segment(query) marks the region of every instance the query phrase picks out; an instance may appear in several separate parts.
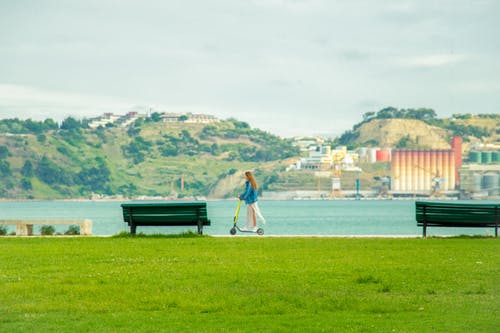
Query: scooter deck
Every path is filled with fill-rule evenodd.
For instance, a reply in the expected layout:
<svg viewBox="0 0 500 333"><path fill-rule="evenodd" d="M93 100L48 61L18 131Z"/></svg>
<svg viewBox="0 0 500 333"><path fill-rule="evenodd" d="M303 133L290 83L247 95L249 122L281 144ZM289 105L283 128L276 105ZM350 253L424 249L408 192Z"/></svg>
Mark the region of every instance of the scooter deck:
<svg viewBox="0 0 500 333"><path fill-rule="evenodd" d="M260 228L257 228L255 231L251 230L244 230L240 228L236 225L234 225L232 229L230 231L231 234L234 235L236 234L236 230L237 230L242 233L255 233L259 235L263 235L264 233L264 229Z"/></svg>

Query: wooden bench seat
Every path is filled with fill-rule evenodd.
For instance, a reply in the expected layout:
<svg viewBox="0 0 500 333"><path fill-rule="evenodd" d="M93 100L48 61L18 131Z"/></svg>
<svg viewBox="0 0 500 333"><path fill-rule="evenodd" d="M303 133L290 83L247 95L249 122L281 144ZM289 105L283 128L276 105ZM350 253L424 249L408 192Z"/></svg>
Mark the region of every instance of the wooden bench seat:
<svg viewBox="0 0 500 333"><path fill-rule="evenodd" d="M199 234L203 234L203 226L209 226L211 222L208 218L207 213L207 207L206 202L199 201L189 202L179 202L146 203L126 203L121 205L123 213L124 222L129 224L131 234L136 234L136 230L137 226L197 226L197 230Z"/></svg>
<svg viewBox="0 0 500 333"><path fill-rule="evenodd" d="M495 228L495 237L498 237L498 229L500 221L500 204L475 203L437 202L430 202L416 201L416 215L417 225L423 227L423 236L426 237L426 229L429 227L456 227L479 228Z"/></svg>

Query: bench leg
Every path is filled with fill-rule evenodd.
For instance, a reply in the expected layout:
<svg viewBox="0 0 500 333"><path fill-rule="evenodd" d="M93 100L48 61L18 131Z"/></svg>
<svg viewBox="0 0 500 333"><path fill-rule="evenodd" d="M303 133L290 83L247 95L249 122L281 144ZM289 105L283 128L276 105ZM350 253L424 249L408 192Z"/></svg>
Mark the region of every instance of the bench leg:
<svg viewBox="0 0 500 333"><path fill-rule="evenodd" d="M197 227L198 231L198 234L202 235L203 233L203 226L201 222L199 222Z"/></svg>
<svg viewBox="0 0 500 333"><path fill-rule="evenodd" d="M426 238L426 231L427 227L424 223L423 230L423 237Z"/></svg>
<svg viewBox="0 0 500 333"><path fill-rule="evenodd" d="M138 227L134 224L132 224L131 227L131 235L135 235L136 233L136 227Z"/></svg>

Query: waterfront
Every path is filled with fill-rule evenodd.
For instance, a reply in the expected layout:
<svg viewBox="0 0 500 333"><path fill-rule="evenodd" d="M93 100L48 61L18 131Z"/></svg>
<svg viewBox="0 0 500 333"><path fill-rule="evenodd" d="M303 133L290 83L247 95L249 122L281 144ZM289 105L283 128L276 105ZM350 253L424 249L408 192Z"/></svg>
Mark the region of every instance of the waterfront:
<svg viewBox="0 0 500 333"><path fill-rule="evenodd" d="M414 200L321 200L283 201L261 200L260 207L268 222L264 227L266 235L284 236L288 235L351 236L421 236L422 229L416 226ZM1 219L91 219L93 223L93 235L102 236L114 235L124 231L129 231L127 224L123 222L122 211L120 206L122 202L112 201L27 201L23 202L0 202ZM204 233L208 235L228 235L231 227L237 203L237 200L207 201L208 213L212 225L204 228ZM494 235L494 229L446 228L430 228L427 235ZM195 228L169 227L139 227L137 231L147 234L161 233L166 234L178 233L189 230L195 231ZM239 224L243 224L246 214L242 206ZM55 226L57 232L64 232L68 226ZM34 233L39 234L40 226L35 226ZM15 230L14 226L9 226L9 233Z"/></svg>

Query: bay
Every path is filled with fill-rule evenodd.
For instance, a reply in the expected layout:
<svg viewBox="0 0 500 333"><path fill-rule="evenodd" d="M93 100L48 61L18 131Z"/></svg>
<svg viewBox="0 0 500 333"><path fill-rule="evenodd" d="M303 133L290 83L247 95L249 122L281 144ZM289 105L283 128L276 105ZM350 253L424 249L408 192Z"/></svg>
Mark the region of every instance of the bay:
<svg viewBox="0 0 500 333"><path fill-rule="evenodd" d="M423 229L416 226L414 200L310 200L274 201L259 200L260 208L268 223L263 226L266 235L293 235L356 236L366 235L381 236L420 236ZM107 236L129 231L128 225L123 222L121 202L113 201L36 201L14 202L0 202L0 219L91 219L93 223L93 235ZM204 233L208 235L229 235L238 200L207 201L208 215L211 221L211 226L204 227ZM494 235L494 229L472 228L428 228L428 235ZM195 231L196 227L138 227L138 232L149 234L175 234L190 230ZM245 223L246 214L244 205L242 206L238 223L242 227ZM57 232L64 232L69 226L54 225ZM40 226L34 226L34 234L40 234ZM14 226L8 226L9 232L14 232Z"/></svg>

